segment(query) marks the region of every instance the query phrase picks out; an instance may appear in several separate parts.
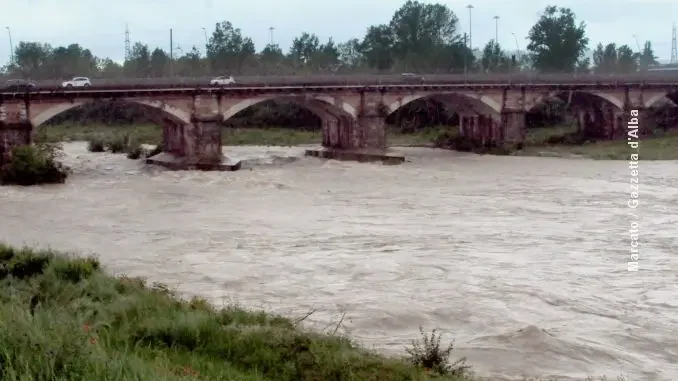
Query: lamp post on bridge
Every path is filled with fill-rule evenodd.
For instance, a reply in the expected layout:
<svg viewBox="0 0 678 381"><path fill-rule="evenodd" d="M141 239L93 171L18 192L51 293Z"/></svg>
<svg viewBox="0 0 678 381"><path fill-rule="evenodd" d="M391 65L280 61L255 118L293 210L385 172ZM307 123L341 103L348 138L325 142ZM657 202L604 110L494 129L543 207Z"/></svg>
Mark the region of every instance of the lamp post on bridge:
<svg viewBox="0 0 678 381"><path fill-rule="evenodd" d="M6 26L6 27L8 34L9 39L10 55L10 63L11 65L15 63L14 60L14 50L13 46L11 30L9 26Z"/></svg>
<svg viewBox="0 0 678 381"><path fill-rule="evenodd" d="M467 7L469 11L469 48L472 52L473 49L472 44L472 9L475 7L471 4L470 3Z"/></svg>

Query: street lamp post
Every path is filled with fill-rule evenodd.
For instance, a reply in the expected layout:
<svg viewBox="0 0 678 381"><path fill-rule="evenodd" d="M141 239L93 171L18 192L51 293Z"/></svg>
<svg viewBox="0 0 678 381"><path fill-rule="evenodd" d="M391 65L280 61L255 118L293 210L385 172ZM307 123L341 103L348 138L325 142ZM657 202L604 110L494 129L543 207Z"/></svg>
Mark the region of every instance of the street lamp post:
<svg viewBox="0 0 678 381"><path fill-rule="evenodd" d="M275 28L272 26L270 27L269 28L270 45L273 46L274 44L274 32Z"/></svg>
<svg viewBox="0 0 678 381"><path fill-rule="evenodd" d="M520 49L518 41L516 36L515 33L512 33L512 35L514 39L516 46L518 57L519 60L520 58Z"/></svg>
<svg viewBox="0 0 678 381"><path fill-rule="evenodd" d="M472 10L474 7L473 5L469 4L467 7L469 11L469 48L472 52Z"/></svg>
<svg viewBox="0 0 678 381"><path fill-rule="evenodd" d="M642 54L642 50L638 40L637 35L634 34L633 37L637 46L638 52L640 54Z"/></svg>
<svg viewBox="0 0 678 381"><path fill-rule="evenodd" d="M9 26L6 26L7 32L8 32L10 51L10 64L14 64L14 50L13 46L11 30Z"/></svg>
<svg viewBox="0 0 678 381"><path fill-rule="evenodd" d="M495 44L498 44L498 22L500 18L499 16L494 16L495 24Z"/></svg>

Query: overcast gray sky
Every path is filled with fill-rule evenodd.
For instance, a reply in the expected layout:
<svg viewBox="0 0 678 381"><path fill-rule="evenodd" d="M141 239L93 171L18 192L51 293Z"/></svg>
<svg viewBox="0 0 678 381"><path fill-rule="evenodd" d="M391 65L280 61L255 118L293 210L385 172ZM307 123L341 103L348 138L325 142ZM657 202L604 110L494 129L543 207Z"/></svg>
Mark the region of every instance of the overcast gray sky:
<svg viewBox="0 0 678 381"><path fill-rule="evenodd" d="M254 40L259 51L269 40L269 26L275 27L274 40L285 50L293 38L305 31L316 33L323 41L332 36L337 42L364 35L367 26L388 22L396 9L403 4L404 0L257 0L245 1L223 0L2 0L0 8L0 27L10 26L14 44L20 41L39 41L56 45L65 45L76 42L92 50L95 55L121 60L124 56L124 37L125 23L129 24L132 43L139 41L169 50L169 28L174 29L174 44L187 52L194 44L203 52L205 41L203 27L210 33L217 21L228 20ZM656 53L662 61L670 58L672 25L678 15L678 0L562 0L557 5L570 7L582 21L588 24L587 30L593 46L599 42L615 42L629 45L636 51L635 33L642 44L644 40L651 40ZM468 32L469 22L467 4L473 3L472 25L473 47L483 45L494 36L495 30L493 16L499 15L499 42L507 49L515 49L514 32L521 50L526 46L525 36L547 3L534 0L442 0L460 17L460 28ZM9 57L9 41L6 29L0 36L0 64L7 62Z"/></svg>

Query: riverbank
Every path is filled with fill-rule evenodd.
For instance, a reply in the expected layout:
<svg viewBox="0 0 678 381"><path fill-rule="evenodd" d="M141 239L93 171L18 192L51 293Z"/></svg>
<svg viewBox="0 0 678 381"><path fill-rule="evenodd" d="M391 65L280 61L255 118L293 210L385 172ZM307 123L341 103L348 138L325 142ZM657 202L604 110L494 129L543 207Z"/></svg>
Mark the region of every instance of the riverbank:
<svg viewBox="0 0 678 381"><path fill-rule="evenodd" d="M639 150L630 150L626 139L610 141L602 141L579 144L550 144L548 140L576 132L576 128L572 126L556 126L554 127L534 128L527 131L524 149L513 153L518 156L574 157L581 157L602 160L629 160L630 152L638 152L642 160L678 160L678 132L674 131L665 132L657 130L653 136L639 139Z"/></svg>
<svg viewBox="0 0 678 381"><path fill-rule="evenodd" d="M572 158L579 157L603 160L628 160L630 151L626 140L604 141L580 144L552 143L562 136L576 131L571 125L528 129L524 146L522 150L504 153L517 156L539 156ZM39 140L50 142L75 141L87 141L96 137L106 140L112 140L120 136L128 136L131 140L143 144L158 144L162 139L162 130L158 126L147 125L114 126L100 125L61 125L40 127ZM293 146L309 144L319 144L321 140L321 132L317 130L294 129L274 127L262 128L247 127L249 128L225 128L222 137L222 145L239 146L253 145L270 146ZM654 136L641 139L639 150L642 160L678 160L678 132L659 132ZM444 127L427 128L418 132L405 134L391 127L387 131L387 140L390 146L410 146L437 147L436 142L442 136L454 136L457 132L456 127Z"/></svg>
<svg viewBox="0 0 678 381"><path fill-rule="evenodd" d="M201 299L182 300L164 286L157 284L148 286L140 279L110 277L103 273L97 259L69 257L64 253L15 248L0 244L0 373L0 379L160 380L198 379L207 380L295 381L314 380L428 380L438 369L442 374L437 380L468 380L462 367L443 368L434 356L442 352L431 347L413 356L414 361L384 357L360 347L333 332L323 334L306 331L300 325L303 318L295 320L258 311L252 311L233 306L217 309Z"/></svg>
<svg viewBox="0 0 678 381"><path fill-rule="evenodd" d="M41 127L39 133L40 140L51 142L76 141L87 141L96 137L109 140L117 136L125 135L142 144L157 144L162 141L162 129L154 125L123 125L119 126L101 125L60 125ZM295 129L276 127L265 127L259 128L249 127L247 128L224 128L222 136L222 145L238 146L245 145L278 146L292 146L310 144L319 144L322 140L321 131L309 129ZM388 134L389 145L422 145L432 142L437 134L437 130L431 129L416 134L405 134L389 129Z"/></svg>

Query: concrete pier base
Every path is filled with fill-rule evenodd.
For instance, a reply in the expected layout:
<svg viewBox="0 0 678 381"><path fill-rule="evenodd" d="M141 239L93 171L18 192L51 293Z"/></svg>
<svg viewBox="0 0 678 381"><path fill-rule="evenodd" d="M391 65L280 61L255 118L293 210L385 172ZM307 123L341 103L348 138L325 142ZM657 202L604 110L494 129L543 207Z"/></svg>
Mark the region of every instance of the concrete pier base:
<svg viewBox="0 0 678 381"><path fill-rule="evenodd" d="M168 123L164 126L163 137L163 152L146 159L147 164L159 165L172 170L233 171L240 170L241 162L222 155L220 115L206 115L200 118L194 116L190 124L179 125Z"/></svg>
<svg viewBox="0 0 678 381"><path fill-rule="evenodd" d="M325 159L330 159L342 161L373 162L381 162L387 165L395 165L403 163L405 160L404 156L389 153L385 150L373 149L354 149L350 150L319 147L319 148L306 149L305 154L307 156Z"/></svg>
<svg viewBox="0 0 678 381"><path fill-rule="evenodd" d="M178 156L164 152L146 159L147 164L159 165L172 170L192 170L215 171L236 171L241 169L241 161L222 156L221 161L199 162L191 161L187 156Z"/></svg>

